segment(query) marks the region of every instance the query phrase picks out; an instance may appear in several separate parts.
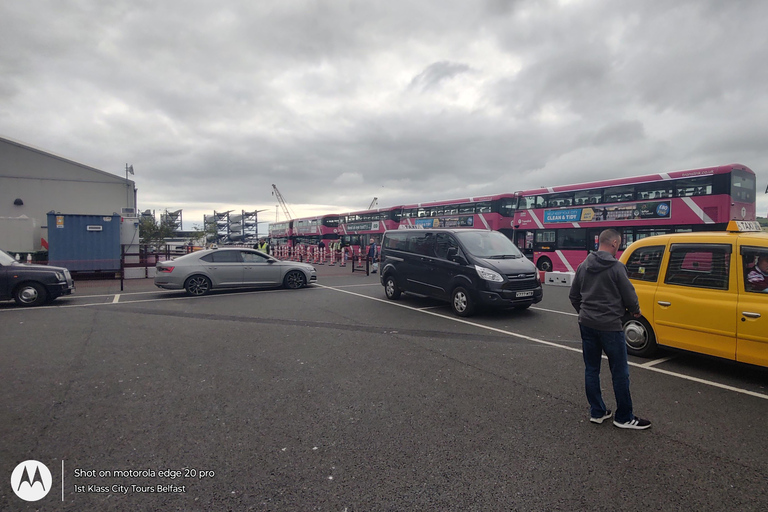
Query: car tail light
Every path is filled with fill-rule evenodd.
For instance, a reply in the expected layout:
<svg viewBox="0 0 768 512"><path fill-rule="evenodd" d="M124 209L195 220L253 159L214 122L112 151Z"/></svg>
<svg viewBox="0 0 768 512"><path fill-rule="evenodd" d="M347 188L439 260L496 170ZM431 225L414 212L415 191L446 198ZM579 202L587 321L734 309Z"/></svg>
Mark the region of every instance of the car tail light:
<svg viewBox="0 0 768 512"><path fill-rule="evenodd" d="M176 267L172 266L164 266L162 267L157 267L157 271L159 272L166 273L171 273L174 269Z"/></svg>

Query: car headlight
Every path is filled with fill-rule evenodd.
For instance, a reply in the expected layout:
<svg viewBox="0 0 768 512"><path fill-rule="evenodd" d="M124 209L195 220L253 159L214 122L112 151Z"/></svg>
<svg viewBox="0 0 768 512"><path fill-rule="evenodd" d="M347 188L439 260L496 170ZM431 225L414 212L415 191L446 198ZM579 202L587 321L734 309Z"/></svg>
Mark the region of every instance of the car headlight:
<svg viewBox="0 0 768 512"><path fill-rule="evenodd" d="M65 278L63 274L59 272L55 272L55 274L54 275L57 281L65 281Z"/></svg>
<svg viewBox="0 0 768 512"><path fill-rule="evenodd" d="M495 282L503 282L504 280L502 276L498 273L490 269L476 265L475 264L475 268L480 278L484 280Z"/></svg>

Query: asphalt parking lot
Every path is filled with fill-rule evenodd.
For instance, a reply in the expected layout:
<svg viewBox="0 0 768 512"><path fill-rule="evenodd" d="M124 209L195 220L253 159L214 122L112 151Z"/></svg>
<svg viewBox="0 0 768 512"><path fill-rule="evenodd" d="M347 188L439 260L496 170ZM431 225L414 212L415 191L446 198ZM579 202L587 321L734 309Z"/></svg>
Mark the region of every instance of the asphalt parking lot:
<svg viewBox="0 0 768 512"><path fill-rule="evenodd" d="M182 293L163 291L144 281L89 283L48 307L25 309L0 302L1 376L0 463L6 484L0 484L0 510L347 510L768 510L766 427L768 370L669 351L652 361L632 358L631 377L636 414L654 421L650 431L627 431L588 422L578 328L564 288L546 286L543 302L526 311L484 313L467 320L452 316L449 306L415 296L387 302L377 278L319 266L319 283L303 290L252 290L189 298ZM20 501L7 482L18 463L31 459L45 463L52 475L50 492L39 502ZM609 378L602 385L609 408L614 405Z"/></svg>

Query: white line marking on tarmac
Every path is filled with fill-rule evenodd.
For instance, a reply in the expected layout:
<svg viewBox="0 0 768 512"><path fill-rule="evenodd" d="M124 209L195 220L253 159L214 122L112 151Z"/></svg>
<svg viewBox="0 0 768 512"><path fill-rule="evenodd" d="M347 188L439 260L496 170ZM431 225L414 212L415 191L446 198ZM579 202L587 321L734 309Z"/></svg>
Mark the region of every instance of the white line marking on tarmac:
<svg viewBox="0 0 768 512"><path fill-rule="evenodd" d="M116 294L113 299L112 303L118 303L120 298L120 294Z"/></svg>
<svg viewBox="0 0 768 512"><path fill-rule="evenodd" d="M666 362L670 360L675 359L675 356L670 356L668 357L667 357L655 360L640 364L637 365L644 368L649 368L656 365Z"/></svg>
<svg viewBox="0 0 768 512"><path fill-rule="evenodd" d="M504 330L465 320L452 316L447 316L382 299L363 295L350 291L342 290L327 286L318 284L317 286L328 289L383 303L442 318L448 320L456 322L530 341L552 347L579 353L583 353L581 349L566 346L514 332ZM759 393L716 382L698 378L637 363L629 362L629 365L650 371L706 385L768 400L768 394Z"/></svg>

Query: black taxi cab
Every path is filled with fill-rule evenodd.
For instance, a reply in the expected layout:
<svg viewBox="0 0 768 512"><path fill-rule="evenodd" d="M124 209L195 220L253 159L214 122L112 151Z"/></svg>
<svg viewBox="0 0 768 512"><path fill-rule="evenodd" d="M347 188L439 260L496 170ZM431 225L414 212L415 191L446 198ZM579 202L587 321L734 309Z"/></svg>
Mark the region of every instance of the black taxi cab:
<svg viewBox="0 0 768 512"><path fill-rule="evenodd" d="M9 254L0 249L0 301L14 299L19 306L38 306L52 301L61 296L70 294L76 289L70 273L67 268L44 265L19 263Z"/></svg>
<svg viewBox="0 0 768 512"><path fill-rule="evenodd" d="M677 233L648 237L632 243L623 253L620 259L625 265L639 299L642 317L625 320L624 327L628 353L649 358L662 345L756 365L768 366L768 236L755 221L731 221L726 231Z"/></svg>

